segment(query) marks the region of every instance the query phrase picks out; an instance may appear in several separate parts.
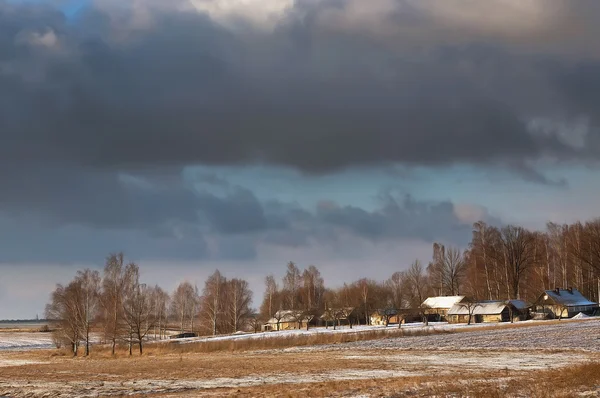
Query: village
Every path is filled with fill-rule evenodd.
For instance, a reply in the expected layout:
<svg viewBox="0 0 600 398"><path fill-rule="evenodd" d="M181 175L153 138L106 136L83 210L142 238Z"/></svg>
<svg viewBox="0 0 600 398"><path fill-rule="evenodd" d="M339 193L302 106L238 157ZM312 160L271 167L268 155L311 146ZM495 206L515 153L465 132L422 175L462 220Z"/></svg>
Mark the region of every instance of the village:
<svg viewBox="0 0 600 398"><path fill-rule="evenodd" d="M582 295L577 289L571 288L563 289L545 290L534 303L529 303L519 299L478 301L466 296L447 296L429 297L417 308L398 309L394 308L383 308L373 311L367 321L369 325L378 326L397 325L400 329L404 323L422 322L426 324L432 322L447 322L451 324L464 323L484 323L515 322L533 319L537 320L552 319L581 318L600 315L599 304L591 301ZM341 308L328 308L319 316L307 314L303 311L280 310L262 326L262 331L278 331L317 327L332 328L365 324L355 307L343 307Z"/></svg>

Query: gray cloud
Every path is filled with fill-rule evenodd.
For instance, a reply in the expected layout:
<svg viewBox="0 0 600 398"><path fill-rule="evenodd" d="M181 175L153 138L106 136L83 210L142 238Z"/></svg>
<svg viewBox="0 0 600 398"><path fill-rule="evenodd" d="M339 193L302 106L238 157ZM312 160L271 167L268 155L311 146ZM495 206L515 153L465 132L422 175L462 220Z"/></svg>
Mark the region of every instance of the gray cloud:
<svg viewBox="0 0 600 398"><path fill-rule="evenodd" d="M599 55L590 45L598 33L599 6L589 1L543 1L490 0L462 8L459 1L383 0L379 2L314 0L302 2L259 2L255 9L211 7L216 1L142 1L129 4L113 1L93 2L73 19L66 19L53 5L21 4L0 0L0 211L44 223L38 239L48 242L39 252L61 259L50 243L78 233L70 230L46 239L52 227L85 228L90 240L94 228L122 233L124 239L133 239L133 231L144 231L149 237L131 247L153 246L167 252L211 257L211 250L237 258L254 256L257 243L291 246L309 245L312 239L332 239L336 228L374 240L406 237L451 239L470 228L456 217L453 203L423 203L410 199L387 198L377 211L328 204L312 210L277 202L263 203L250 191L211 175L197 176L193 184L184 183L178 176L187 164L244 166L257 163L294 168L306 173L329 173L352 167L379 166L437 166L458 163L504 167L535 183L558 184L530 165L541 159L595 162L600 154L598 109ZM551 120L541 125L560 125L583 116L589 120L584 133L558 128L532 129L531 120ZM217 235L216 249L205 240ZM26 239L24 230L14 235Z"/></svg>
<svg viewBox="0 0 600 398"><path fill-rule="evenodd" d="M573 157L582 155L552 136L533 136L527 129L527 120L566 102L574 111L591 112L582 102L593 93L581 84L597 77L596 68L577 69L582 77L569 80L570 65L578 58L557 55L554 48L545 55L522 56L511 40L493 29L480 40L467 40L459 34L486 27L469 15L451 17L439 2L383 2L396 11L393 18L375 13L352 20L357 2L304 2L275 28L275 32L232 31L202 14L158 7L155 2L146 1L149 22L144 22L134 8L125 14L109 5L85 11L77 22L68 22L49 8L0 4L14 10L2 14L2 59L0 77L2 112L2 166L22 168L36 162L99 169L129 169L155 165L267 163L294 167L307 172L322 173L355 166L396 162L409 164L486 163L553 156ZM457 37L424 33L437 25L458 27ZM416 32L412 38L400 38L406 27L399 26L400 19ZM557 79L557 84L537 76L541 69ZM563 12L581 10L557 2ZM562 24L551 13L546 24ZM525 28L520 35L525 39L534 34ZM545 92L555 93L556 101L549 102Z"/></svg>
<svg viewBox="0 0 600 398"><path fill-rule="evenodd" d="M409 239L414 238L426 241L444 241L459 245L464 245L469 241L472 227L471 223L461 218L459 213L454 204L448 201L437 202L417 201L409 195L400 198L389 195L384 195L381 208L374 211L369 211L353 206L347 206L341 207L334 203L328 202L322 202L318 208L317 213L318 219L327 224L344 228L359 236L375 241L385 239ZM500 225L502 221L487 214L482 214L482 218L491 224Z"/></svg>

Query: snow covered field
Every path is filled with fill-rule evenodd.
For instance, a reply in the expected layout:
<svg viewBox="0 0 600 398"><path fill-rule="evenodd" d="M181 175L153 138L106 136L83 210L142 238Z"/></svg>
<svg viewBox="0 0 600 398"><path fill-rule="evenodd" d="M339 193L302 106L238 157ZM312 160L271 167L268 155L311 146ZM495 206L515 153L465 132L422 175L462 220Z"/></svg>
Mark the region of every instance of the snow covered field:
<svg viewBox="0 0 600 398"><path fill-rule="evenodd" d="M507 350L577 350L593 352L600 352L600 318L591 318L582 321L564 320L557 323L544 324L544 321L526 322L520 323L528 327L507 327L511 324L492 324L484 330L477 330L479 325L467 326L476 330L466 332L465 325L441 325L433 328L447 329L462 329L466 333L435 334L424 336L417 336L402 338L365 341L348 343L343 346L335 345L328 345L316 347L297 347L285 349L288 351L304 352L324 349L329 350L342 350L353 349L374 351L403 349L420 350L464 350L468 349Z"/></svg>
<svg viewBox="0 0 600 398"><path fill-rule="evenodd" d="M377 349L387 348L392 349L441 349L490 348L507 349L536 348L545 347L549 348L582 349L600 352L600 333L600 317L574 320L563 320L558 323L550 323L546 321L526 321L513 324L507 323L472 324L450 324L443 322L433 322L426 326L421 323L404 324L401 328L409 334L406 338L378 340L350 343L352 348ZM180 344L202 343L212 341L240 341L251 339L292 338L296 336L306 336L310 335L360 333L375 331L394 333L398 330L397 325L386 326L369 326L359 325L351 329L347 326L337 329L313 328L309 330L292 330L252 333L212 337L203 337L161 341L156 343L176 342ZM286 349L290 351L299 350L321 350L324 346L297 347ZM410 336L410 332L432 332L423 336ZM344 349L348 345L341 346L337 345L325 346L328 349ZM467 341L462 333L435 333L435 332L469 332ZM569 337L558 346L555 342L565 337Z"/></svg>
<svg viewBox="0 0 600 398"><path fill-rule="evenodd" d="M323 391L334 391L336 396L386 396L397 388L420 392L414 396L436 395L429 388L445 388L446 383L470 386L480 383L485 388L507 388L517 382L529 385L551 370L562 371L586 364L594 366L600 363L600 318L575 321L548 322L540 321L493 325L460 325L434 324L427 329L455 331L449 333L386 338L348 343L250 351L205 353L192 352L155 354L114 359L103 356L88 358L50 357L37 351L0 351L0 396L29 397L108 396L112 395L205 396L226 396L239 395L240 391L248 396L287 395L289 391L299 391L298 396L322 395ZM182 343L187 344L200 341L269 338L321 333L361 333L384 327L356 327L337 330L314 329L309 331L287 331L202 338L183 339ZM402 326L416 331L426 328L420 324ZM600 393L588 385L579 391ZM564 387L568 393L573 385ZM339 387L347 389L338 394ZM389 331L398 329L388 326Z"/></svg>
<svg viewBox="0 0 600 398"><path fill-rule="evenodd" d="M9 350L17 350L40 349L51 348L53 347L52 338L50 333L30 332L2 332L0 335L0 351Z"/></svg>

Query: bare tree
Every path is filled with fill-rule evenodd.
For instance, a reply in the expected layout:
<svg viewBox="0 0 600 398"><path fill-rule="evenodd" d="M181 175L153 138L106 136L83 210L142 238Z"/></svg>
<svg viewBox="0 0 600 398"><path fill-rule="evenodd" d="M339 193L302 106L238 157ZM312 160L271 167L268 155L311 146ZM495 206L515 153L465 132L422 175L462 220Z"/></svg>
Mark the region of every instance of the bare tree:
<svg viewBox="0 0 600 398"><path fill-rule="evenodd" d="M370 286L369 281L365 278L362 279L358 281L358 282L360 289L360 295L362 302L364 310L365 323L366 325L370 325L370 319L368 307L369 296Z"/></svg>
<svg viewBox="0 0 600 398"><path fill-rule="evenodd" d="M274 315L278 308L280 308L278 300L279 299L278 288L277 284L273 275L268 275L265 279L265 292L263 300L263 304L261 307L261 313L265 319L270 319Z"/></svg>
<svg viewBox="0 0 600 398"><path fill-rule="evenodd" d="M165 335L164 333L166 328L167 320L167 310L169 302L169 294L157 285L154 286L153 293L153 303L155 324L154 329L154 338L156 341L157 337L156 329L158 328L158 339L162 339Z"/></svg>
<svg viewBox="0 0 600 398"><path fill-rule="evenodd" d="M173 293L171 303L171 313L178 321L180 327L180 331L184 332L187 323L190 327L190 328L193 333L193 321L196 315L196 311L198 299L197 289L188 282L186 281L180 283Z"/></svg>
<svg viewBox="0 0 600 398"><path fill-rule="evenodd" d="M473 224L473 237L471 247L475 251L475 255L481 255L484 267L487 296L491 301L492 297L492 293L490 283L490 279L489 262L490 258L489 251L489 244L491 240L489 237L490 233L490 230L485 222L480 221Z"/></svg>
<svg viewBox="0 0 600 398"><path fill-rule="evenodd" d="M75 307L77 311L76 315L80 332L85 344L85 356L88 356L90 351L90 333L100 310L100 283L101 279L98 271L93 271L89 269L82 271L78 271L73 284L79 305Z"/></svg>
<svg viewBox="0 0 600 398"><path fill-rule="evenodd" d="M466 263L463 254L456 248L450 247L445 251L441 260L442 262L442 280L446 292L453 296L459 294L461 285L466 272Z"/></svg>
<svg viewBox="0 0 600 398"><path fill-rule="evenodd" d="M298 294L302 281L300 272L298 268L294 263L290 261L287 266L287 270L286 274L283 279L283 286L285 294L286 299L286 303L290 309L296 309L298 302Z"/></svg>
<svg viewBox="0 0 600 398"><path fill-rule="evenodd" d="M311 311L315 311L316 309L321 307L324 288L324 281L318 269L314 265L310 265L302 274L303 284L303 290L305 297L304 302L306 310Z"/></svg>
<svg viewBox="0 0 600 398"><path fill-rule="evenodd" d="M129 354L132 355L132 346L134 342L138 344L139 354L143 355L143 341L154 326L154 306L153 298L155 295L152 288L147 287L147 285L139 282L139 268L134 262L127 265L127 283L123 302L124 314L124 318L129 328Z"/></svg>
<svg viewBox="0 0 600 398"><path fill-rule="evenodd" d="M243 328L245 324L248 320L252 312L250 306L252 299L252 292L249 288L248 282L241 279L234 278L227 283L227 294L229 298L229 306L228 311L231 327L233 332L236 332Z"/></svg>
<svg viewBox="0 0 600 398"><path fill-rule="evenodd" d="M206 281L203 291L202 302L202 306L203 312L206 318L210 323L213 335L217 335L219 323L221 321L221 317L223 313L223 294L224 296L223 287L227 280L222 276L219 270L216 270Z"/></svg>
<svg viewBox="0 0 600 398"><path fill-rule="evenodd" d="M427 285L427 279L424 273L422 264L419 260L415 260L407 272L407 276L410 286L410 291L411 301L413 306L419 308L424 323L426 326L429 322L425 313L425 308L422 308L422 304L426 297Z"/></svg>
<svg viewBox="0 0 600 398"><path fill-rule="evenodd" d="M389 290L391 294L391 300L393 307L397 309L404 308L406 292L407 290L407 278L405 272L396 272L388 279L387 283Z"/></svg>
<svg viewBox="0 0 600 398"><path fill-rule="evenodd" d="M123 323L123 298L126 281L123 253L109 255L106 261L102 283L102 297L101 299L103 310L104 330L105 340L111 342L112 355L114 355L117 340L122 336L124 324Z"/></svg>
<svg viewBox="0 0 600 398"><path fill-rule="evenodd" d="M521 227L517 227L509 225L503 228L501 232L501 237L504 248L509 280L513 296L520 299L520 282L526 270L533 264L533 260L535 247L535 238L533 234Z"/></svg>
<svg viewBox="0 0 600 398"><path fill-rule="evenodd" d="M65 287L59 283L52 293L50 301L46 306L45 314L46 318L51 320L56 324L55 329L59 332L58 339L68 343L71 347L71 349L74 357L78 352L78 347L81 340L81 331L79 327L78 317L77 314L81 311L77 308L81 305L77 292L76 282L72 282Z"/></svg>

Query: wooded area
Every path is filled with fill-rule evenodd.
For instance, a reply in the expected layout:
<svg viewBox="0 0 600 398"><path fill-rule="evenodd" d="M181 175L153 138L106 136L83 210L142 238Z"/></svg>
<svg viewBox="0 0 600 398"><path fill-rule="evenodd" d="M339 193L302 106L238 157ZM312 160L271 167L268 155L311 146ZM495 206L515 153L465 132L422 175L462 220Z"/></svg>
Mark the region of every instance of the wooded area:
<svg viewBox="0 0 600 398"><path fill-rule="evenodd" d="M80 343L85 345L85 355L89 354L91 330L101 330L104 343L111 343L113 354L118 344L126 344L131 355L134 345L142 354L144 340L151 336L156 339L164 338L167 327L207 335L227 334L243 330L256 331L280 310L291 310L300 317L312 316L317 317L334 309L355 308L355 322L369 324L371 312L382 309L418 308L428 296L467 295L478 300L494 300L517 299L532 301L543 291L557 287L574 287L596 302L600 288L600 218L583 224L562 225L548 223L546 232L532 231L511 224L500 228L478 222L473 225L472 240L466 250L434 243L432 259L426 266L417 259L407 268L403 265L385 281L377 281L368 276L336 287L328 288L317 267L313 265L301 270L294 262L288 262L285 274L279 283L273 275L266 276L264 296L258 312L251 308L253 295L246 280L236 278L228 279L217 270L206 280L202 291L188 282L182 282L170 295L158 286L148 286L140 281L140 267L132 262L126 264L123 253L112 254L107 258L103 273L88 269L78 272L73 280L65 286L58 284L46 309L46 317L57 322L56 343L70 346L76 356Z"/></svg>

